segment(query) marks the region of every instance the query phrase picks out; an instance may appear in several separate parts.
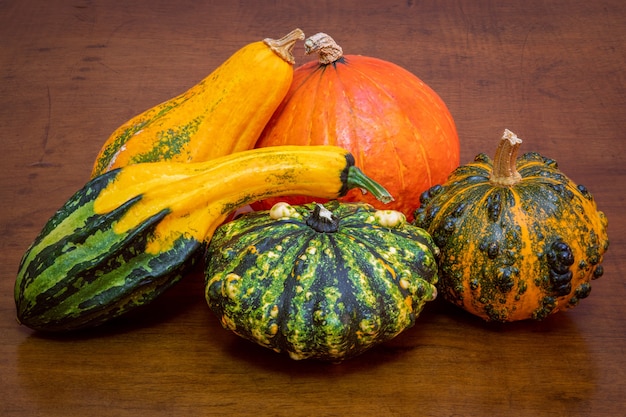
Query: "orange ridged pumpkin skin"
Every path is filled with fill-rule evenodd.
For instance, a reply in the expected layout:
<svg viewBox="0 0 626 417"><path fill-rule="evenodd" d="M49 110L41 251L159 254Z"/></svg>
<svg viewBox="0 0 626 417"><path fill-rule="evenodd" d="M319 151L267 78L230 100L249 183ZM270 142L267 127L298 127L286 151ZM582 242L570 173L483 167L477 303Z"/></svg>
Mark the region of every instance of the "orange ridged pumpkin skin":
<svg viewBox="0 0 626 417"><path fill-rule="evenodd" d="M410 72L390 62L366 56L346 55L327 65L311 61L295 69L291 88L259 138L256 147L283 145L334 145L349 149L356 159L356 164L375 180L384 185L396 200L384 207L402 212L411 220L415 209L419 206L419 195L433 185L444 181L459 164L459 142L454 121L444 102L431 88ZM378 208L383 208L373 197L353 189L342 201L364 201ZM269 209L277 200L255 203L254 208ZM289 198L291 204L300 204L312 201L306 198Z"/></svg>

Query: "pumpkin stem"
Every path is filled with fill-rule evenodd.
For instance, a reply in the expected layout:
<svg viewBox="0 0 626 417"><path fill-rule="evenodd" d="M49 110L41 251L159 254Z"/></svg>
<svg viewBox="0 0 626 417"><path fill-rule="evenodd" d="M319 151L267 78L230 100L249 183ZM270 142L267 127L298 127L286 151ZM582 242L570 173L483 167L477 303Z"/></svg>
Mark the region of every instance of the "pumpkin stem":
<svg viewBox="0 0 626 417"><path fill-rule="evenodd" d="M327 65L335 62L343 56L343 50L329 35L320 32L306 39L304 43L305 53L308 55L312 53L317 52L319 56L319 65Z"/></svg>
<svg viewBox="0 0 626 417"><path fill-rule="evenodd" d="M338 229L339 221L337 217L329 210L321 204L316 203L313 211L306 221L307 225L312 228L316 231L322 233L335 233Z"/></svg>
<svg viewBox="0 0 626 417"><path fill-rule="evenodd" d="M517 156L518 150L522 142L522 140L509 130L505 129L499 145L495 154L492 171L490 177L490 183L505 186L511 186L519 182L522 178L516 168Z"/></svg>
<svg viewBox="0 0 626 417"><path fill-rule="evenodd" d="M291 64L295 64L295 59L293 55L293 48L297 40L303 40L305 36L303 30L296 28L288 34L281 38L276 40L276 39L267 38L262 41L270 48L270 49L287 62Z"/></svg>

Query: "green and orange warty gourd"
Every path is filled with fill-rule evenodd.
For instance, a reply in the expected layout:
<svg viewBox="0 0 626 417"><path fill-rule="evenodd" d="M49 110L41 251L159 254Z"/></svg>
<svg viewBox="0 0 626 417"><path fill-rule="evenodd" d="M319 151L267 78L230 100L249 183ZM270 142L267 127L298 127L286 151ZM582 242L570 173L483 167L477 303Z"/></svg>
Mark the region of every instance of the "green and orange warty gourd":
<svg viewBox="0 0 626 417"><path fill-rule="evenodd" d="M440 276L439 289L445 299L486 320L506 322L527 319L543 319L555 312L573 307L590 294L590 282L603 274L602 260L609 243L607 233L608 222L604 213L598 210L590 192L583 185L577 185L558 169L557 163L536 153L527 153L517 159L521 139L506 129L493 161L485 154L478 155L473 162L457 168L443 185L437 185L422 194L420 207L415 212L415 224L428 230L441 251L439 260Z"/></svg>

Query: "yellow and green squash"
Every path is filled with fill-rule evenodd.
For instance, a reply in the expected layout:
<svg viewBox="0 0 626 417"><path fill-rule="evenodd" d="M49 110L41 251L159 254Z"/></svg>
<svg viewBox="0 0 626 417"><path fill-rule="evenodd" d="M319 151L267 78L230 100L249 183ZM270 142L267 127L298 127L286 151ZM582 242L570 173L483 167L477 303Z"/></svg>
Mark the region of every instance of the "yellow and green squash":
<svg viewBox="0 0 626 417"><path fill-rule="evenodd" d="M392 197L378 184L372 181L355 166L353 156L342 148L329 146L325 147L286 146L245 151L200 163L159 162L136 164L113 170L93 179L71 197L48 222L22 258L15 285L15 298L18 321L33 329L44 331L65 331L95 326L151 301L180 279L186 267L191 265L219 225L238 207L268 196L302 194L334 199L354 187L365 189L387 202Z"/></svg>
<svg viewBox="0 0 626 417"><path fill-rule="evenodd" d="M289 89L293 76L294 58L292 52L295 42L305 38L301 29L296 29L280 39L268 39L251 43L240 49L205 78L185 92L133 117L115 130L105 142L96 158L92 172L94 177L112 169L135 163L163 161L186 162L201 162L232 153L253 148L261 132Z"/></svg>

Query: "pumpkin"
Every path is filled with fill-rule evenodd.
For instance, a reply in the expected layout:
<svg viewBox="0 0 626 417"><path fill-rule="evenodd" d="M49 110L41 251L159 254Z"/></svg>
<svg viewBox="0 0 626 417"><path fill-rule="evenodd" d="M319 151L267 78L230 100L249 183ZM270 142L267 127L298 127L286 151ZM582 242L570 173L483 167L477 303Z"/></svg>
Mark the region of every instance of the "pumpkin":
<svg viewBox="0 0 626 417"><path fill-rule="evenodd" d="M428 230L441 250L439 260L440 276L439 289L445 299L488 321L507 322L528 319L540 320L556 312L573 307L590 294L590 282L603 274L602 260L609 243L607 233L608 221L603 212L599 211L591 194L584 186L576 184L561 171L555 161L532 152L516 157L522 140L506 129L493 159L480 153L474 161L455 170L443 185L436 185L421 195L421 204L415 214L415 224Z"/></svg>
<svg viewBox="0 0 626 417"><path fill-rule="evenodd" d="M22 258L15 285L15 297L18 321L31 328L44 331L65 331L96 326L153 300L180 279L185 269L192 264L215 230L233 210L260 197L288 194L308 194L328 198L338 197L353 187L365 188L385 201L390 198L388 193L354 166L354 158L343 148L291 146L244 151L201 163L158 162L134 164L108 172L91 180L68 200L48 222Z"/></svg>
<svg viewBox="0 0 626 417"><path fill-rule="evenodd" d="M251 212L221 226L216 232L206 252L206 298L209 306L220 319L223 326L244 338L278 352L286 352L293 360L314 359L336 362L355 356L394 337L413 325L426 303L436 297L437 268L435 256L437 249L429 235L423 229L410 225L402 213L392 210L377 210L365 203L342 203L335 200L324 205L317 203L295 206L280 201L268 211Z"/></svg>
<svg viewBox="0 0 626 417"><path fill-rule="evenodd" d="M253 148L259 135L288 90L293 76L294 58L292 52L295 42L305 38L301 29L296 29L280 39L267 39L248 44L236 52L205 78L185 92L133 117L115 130L103 145L94 163L92 178L112 169L135 163L169 160L176 162L200 162L232 153Z"/></svg>
<svg viewBox="0 0 626 417"><path fill-rule="evenodd" d="M304 41L306 54L319 53L319 62L310 62L295 69L291 88L264 130L255 146L260 147L294 144L299 145L317 145L324 144L340 146L350 150L359 165L374 179L385 186L396 200L385 208L403 212L410 222L420 194L431 186L444 181L451 171L459 165L459 142L453 118L442 99L419 78L394 63L371 57L356 55L344 55L340 46L327 34L319 33ZM276 201L283 200L295 204L311 202L310 198L292 198L276 199L252 205L257 209L269 209ZM380 208L375 200L354 190L343 197L342 201L363 201Z"/></svg>

